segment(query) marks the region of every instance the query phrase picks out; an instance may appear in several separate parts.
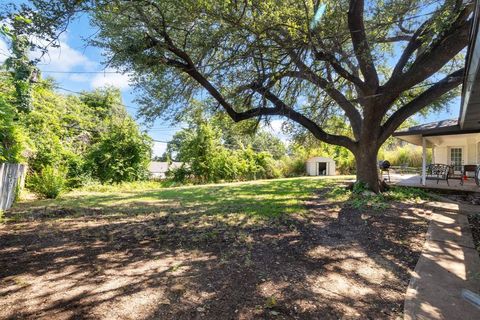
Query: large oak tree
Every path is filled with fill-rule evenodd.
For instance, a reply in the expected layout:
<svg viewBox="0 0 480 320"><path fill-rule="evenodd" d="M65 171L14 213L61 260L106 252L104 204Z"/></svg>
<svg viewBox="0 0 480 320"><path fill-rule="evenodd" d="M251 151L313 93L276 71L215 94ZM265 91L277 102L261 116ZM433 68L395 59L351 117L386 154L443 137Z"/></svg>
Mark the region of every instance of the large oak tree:
<svg viewBox="0 0 480 320"><path fill-rule="evenodd" d="M67 23L71 15L80 10L89 10L92 14L92 23L100 29L93 42L106 49L109 64L132 73L134 82L141 91L142 114L147 118L166 117L183 112L192 98L201 99L211 98L235 121L257 118L284 117L302 126L320 141L342 146L350 150L356 158L357 179L378 192L377 154L381 145L409 117L450 96L463 79L463 64L458 56L467 45L472 18L473 3L460 0L392 0L378 1L356 0L140 0L66 1L62 4L36 0L37 8L53 21ZM339 134L323 125L330 115L343 115L350 126L349 134Z"/></svg>

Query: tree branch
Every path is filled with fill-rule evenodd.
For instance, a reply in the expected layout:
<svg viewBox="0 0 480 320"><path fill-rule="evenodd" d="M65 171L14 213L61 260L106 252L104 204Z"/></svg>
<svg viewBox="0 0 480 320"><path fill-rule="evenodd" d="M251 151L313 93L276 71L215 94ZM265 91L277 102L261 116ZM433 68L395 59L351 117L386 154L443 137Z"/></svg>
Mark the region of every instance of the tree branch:
<svg viewBox="0 0 480 320"><path fill-rule="evenodd" d="M289 53L294 63L299 69L299 71L293 71L287 72L287 75L309 81L322 89L343 109L351 124L355 138L358 139L361 131L362 121L361 115L355 107L341 92L336 89L326 80L319 76L310 69L293 50L289 50Z"/></svg>
<svg viewBox="0 0 480 320"><path fill-rule="evenodd" d="M315 49L314 50L314 54L316 59L323 61L328 62L339 75L345 79L351 82L360 88L364 88L365 84L360 78L349 72L349 71L342 67L340 63L332 54L324 52L319 51Z"/></svg>
<svg viewBox="0 0 480 320"><path fill-rule="evenodd" d="M352 150L356 147L355 142L348 137L329 134L322 129L313 121L296 111L287 106L284 102L268 90L260 86L253 85L251 89L262 95L273 104L276 108L259 107L261 108L253 108L243 112L236 112L233 108L210 82L201 75L196 69L188 68L183 71L187 73L208 91L212 97L216 99L219 103L226 111L229 116L236 122L266 115L275 115L284 116L301 125L311 132L316 138L327 143L340 145Z"/></svg>
<svg viewBox="0 0 480 320"><path fill-rule="evenodd" d="M326 132L319 126L315 122L289 107L278 97L276 95L262 87L257 86L252 88L255 91L261 94L275 106L275 108L256 108L238 114L241 120L250 118L261 115L282 115L298 123L307 129L318 139L327 143L339 145L343 146L352 151L356 146L355 142L349 138L344 136L330 134Z"/></svg>
<svg viewBox="0 0 480 320"><path fill-rule="evenodd" d="M392 114L387 121L383 124L381 128L380 143L382 143L408 118L426 107L444 94L461 84L463 79L464 69L462 68L452 73L425 91L414 99L403 106Z"/></svg>
<svg viewBox="0 0 480 320"><path fill-rule="evenodd" d="M390 79L384 86L384 91L397 94L423 81L439 70L468 44L469 31L472 23L472 19L467 20L473 8L472 5L467 5L458 15L456 20L452 23L450 28L443 33L433 44L419 55L407 71L403 72L405 66L412 55L422 44L422 41L418 39L425 33L430 20L428 20L418 29L405 49L393 71Z"/></svg>
<svg viewBox="0 0 480 320"><path fill-rule="evenodd" d="M379 38L374 41L377 43L388 43L405 41L409 41L413 38L412 37L411 35L402 34L398 34L400 35L388 36L381 38Z"/></svg>
<svg viewBox="0 0 480 320"><path fill-rule="evenodd" d="M367 39L365 29L363 16L364 10L364 0L350 0L348 15L348 25L356 58L359 64L361 72L364 76L366 84L374 91L375 91L379 84L379 79L373 60L370 48Z"/></svg>
<svg viewBox="0 0 480 320"><path fill-rule="evenodd" d="M322 129L314 122L303 115L288 107L283 101L266 89L260 86L253 85L251 89L261 94L273 104L276 108L268 108L264 107L251 109L243 112L237 112L233 107L217 89L198 70L194 65L191 59L186 52L175 46L170 40L167 44L167 49L174 54L188 63L180 63L176 61L170 65L188 74L202 86L224 109L231 118L237 122L244 120L266 115L276 115L285 116L293 121L297 122L311 132L314 136L320 140L328 143L340 145L352 150L356 147L356 143L347 137L329 134ZM164 40L168 38L168 34L164 34ZM151 38L152 42L157 40Z"/></svg>

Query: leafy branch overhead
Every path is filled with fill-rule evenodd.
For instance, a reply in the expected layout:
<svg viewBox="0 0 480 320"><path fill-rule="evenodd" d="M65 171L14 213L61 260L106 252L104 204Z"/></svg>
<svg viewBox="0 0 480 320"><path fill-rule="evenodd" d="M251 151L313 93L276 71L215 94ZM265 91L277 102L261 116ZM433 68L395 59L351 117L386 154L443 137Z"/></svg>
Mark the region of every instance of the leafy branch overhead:
<svg viewBox="0 0 480 320"><path fill-rule="evenodd" d="M360 179L371 174L378 148L407 118L433 104L446 101L453 95L445 95L462 82L463 72L460 54L467 44L472 18L473 3L459 0L394 0L367 2L363 0L285 1L254 0L236 1L199 0L78 1L74 5L69 1L53 4L44 0L33 0L44 16L44 21L60 21L59 29L66 25L77 11L87 10L92 14L92 23L100 30L92 43L106 49L109 65L134 73L135 84L141 91L142 115L151 120L157 117L175 118L187 108L192 98L199 99L210 97L235 121L282 116L310 131L319 140L348 148L356 156ZM344 116L352 129L345 135L339 135L326 129L323 122L333 115Z"/></svg>

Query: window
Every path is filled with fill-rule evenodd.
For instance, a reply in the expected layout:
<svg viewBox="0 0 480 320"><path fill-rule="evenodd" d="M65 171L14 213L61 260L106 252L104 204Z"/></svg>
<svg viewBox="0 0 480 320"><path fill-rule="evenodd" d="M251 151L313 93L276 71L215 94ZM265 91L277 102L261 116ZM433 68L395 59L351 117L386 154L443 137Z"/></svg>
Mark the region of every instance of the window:
<svg viewBox="0 0 480 320"><path fill-rule="evenodd" d="M454 165L454 170L457 171L461 171L462 169L463 162L462 155L462 148L451 148L450 151L450 157L451 165Z"/></svg>

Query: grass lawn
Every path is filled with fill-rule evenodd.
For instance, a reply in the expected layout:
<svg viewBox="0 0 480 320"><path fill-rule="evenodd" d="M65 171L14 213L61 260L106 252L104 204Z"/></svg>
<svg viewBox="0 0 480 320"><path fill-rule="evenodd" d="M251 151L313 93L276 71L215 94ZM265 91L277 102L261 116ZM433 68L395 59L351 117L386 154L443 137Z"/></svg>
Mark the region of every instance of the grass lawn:
<svg viewBox="0 0 480 320"><path fill-rule="evenodd" d="M6 213L0 228L0 295L2 299L0 318L57 319L87 318L100 319L324 319L343 317L362 318L394 318L401 317L405 289L422 247L429 213L422 205L421 194L414 190L394 191L383 197L354 197L341 186L339 180L316 178L293 178L228 184L158 189L153 184L112 187L99 191L77 191L66 194L56 200L24 201Z"/></svg>

